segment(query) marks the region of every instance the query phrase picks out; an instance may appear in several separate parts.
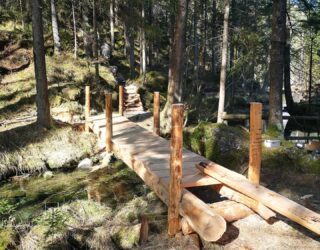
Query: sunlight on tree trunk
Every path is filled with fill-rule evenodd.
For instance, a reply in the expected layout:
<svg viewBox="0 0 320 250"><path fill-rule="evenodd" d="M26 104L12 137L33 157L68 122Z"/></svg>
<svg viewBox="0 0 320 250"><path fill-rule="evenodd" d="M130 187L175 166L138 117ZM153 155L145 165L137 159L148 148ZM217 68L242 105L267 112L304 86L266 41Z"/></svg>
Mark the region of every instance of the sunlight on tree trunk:
<svg viewBox="0 0 320 250"><path fill-rule="evenodd" d="M48 88L46 68L45 53L44 41L43 32L42 9L42 0L32 0L32 19L33 41L34 65L35 69L36 87L36 91L37 121L39 125L44 127L49 128L51 124L50 109L48 94Z"/></svg>
<svg viewBox="0 0 320 250"><path fill-rule="evenodd" d="M176 102L181 100L182 94L182 81L183 57L185 48L183 40L185 35L186 18L187 4L187 0L178 0L177 14L175 24L174 35L171 52L169 69L168 78L168 86L167 101L163 111L161 115L162 119L160 120L165 122L163 125L164 131L169 131L171 127L171 114L172 104L176 103Z"/></svg>
<svg viewBox="0 0 320 250"><path fill-rule="evenodd" d="M272 28L271 42L270 61L270 83L269 106L269 125L277 126L280 131L282 128L282 93L284 70L284 49L286 41L286 0L273 0Z"/></svg>
<svg viewBox="0 0 320 250"><path fill-rule="evenodd" d="M222 59L221 64L220 83L219 98L218 113L218 117L217 121L218 123L222 123L223 121L222 116L223 116L225 101L225 90L226 82L227 64L227 60L228 40L228 28L229 20L230 4L229 0L225 0L224 24L223 34L222 49Z"/></svg>
<svg viewBox="0 0 320 250"><path fill-rule="evenodd" d="M61 50L61 46L59 33L58 22L57 17L55 4L55 0L51 0L51 10L52 24L52 28L54 44L54 53L56 54L60 54Z"/></svg>

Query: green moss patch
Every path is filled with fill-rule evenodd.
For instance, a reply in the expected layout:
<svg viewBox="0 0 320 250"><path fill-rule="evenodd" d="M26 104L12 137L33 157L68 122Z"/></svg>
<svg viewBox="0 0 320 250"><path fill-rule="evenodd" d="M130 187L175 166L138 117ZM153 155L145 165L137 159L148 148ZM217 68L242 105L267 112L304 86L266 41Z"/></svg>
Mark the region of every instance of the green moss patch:
<svg viewBox="0 0 320 250"><path fill-rule="evenodd" d="M191 131L186 131L184 136L185 138L185 145L190 148L195 152L206 157L207 158L224 166L232 169L236 169L248 160L248 133L243 130L243 129L235 127L230 127L224 124L218 124L206 122L202 122Z"/></svg>

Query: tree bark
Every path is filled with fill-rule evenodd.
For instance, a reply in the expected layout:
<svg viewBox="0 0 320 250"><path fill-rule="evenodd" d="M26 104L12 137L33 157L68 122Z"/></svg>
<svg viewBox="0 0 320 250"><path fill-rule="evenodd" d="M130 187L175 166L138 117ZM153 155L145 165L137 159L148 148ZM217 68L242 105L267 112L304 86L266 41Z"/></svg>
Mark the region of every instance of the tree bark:
<svg viewBox="0 0 320 250"><path fill-rule="evenodd" d="M56 54L60 54L61 50L61 46L59 33L58 22L57 17L55 4L55 0L51 0L51 10L52 24L52 28L54 44L54 53Z"/></svg>
<svg viewBox="0 0 320 250"><path fill-rule="evenodd" d="M111 48L113 51L115 43L114 36L114 9L113 0L110 0L110 28L111 44Z"/></svg>
<svg viewBox="0 0 320 250"><path fill-rule="evenodd" d="M167 131L171 128L171 118L170 120L172 105L178 101L181 101L182 93L182 79L183 57L185 48L184 44L186 20L187 0L178 0L177 15L175 21L175 28L174 35L171 52L169 69L168 78L168 86L167 101L164 109L162 113L162 120L165 121L164 126L164 130Z"/></svg>
<svg viewBox="0 0 320 250"><path fill-rule="evenodd" d="M198 11L200 6L197 6L197 0L194 0L194 14L193 18L194 18L193 22L194 30L194 42L193 40L194 46L194 66L193 71L194 69L193 76L193 83L195 87L196 85L197 93L199 90L199 36L201 32L200 31L200 16Z"/></svg>
<svg viewBox="0 0 320 250"><path fill-rule="evenodd" d="M270 83L269 106L269 125L273 125L279 127L277 128L282 129L282 94L284 66L284 54L286 26L286 0L273 0L272 27L271 43L270 68Z"/></svg>
<svg viewBox="0 0 320 250"><path fill-rule="evenodd" d="M145 20L145 7L144 0L142 0L141 17L142 21L140 33L141 45L140 49L141 49L140 67L140 74L143 75L143 83L145 83L146 69L146 45L145 28L145 24L144 26Z"/></svg>
<svg viewBox="0 0 320 250"><path fill-rule="evenodd" d="M49 128L51 124L50 109L48 94L48 86L46 70L45 52L43 32L42 9L42 0L31 0L32 10L32 19L33 39L33 43L34 63L35 67L36 89L37 93L36 97L37 115L37 123L41 126Z"/></svg>
<svg viewBox="0 0 320 250"><path fill-rule="evenodd" d="M98 40L97 23L97 15L96 10L97 12L96 5L96 0L93 0L93 28L94 32L93 49L94 57L96 61L95 64L95 79L97 84L99 81L99 66L98 61L99 57L98 48Z"/></svg>
<svg viewBox="0 0 320 250"><path fill-rule="evenodd" d="M294 104L291 87L291 83L290 64L291 63L290 56L291 45L290 42L290 33L289 29L287 29L286 36L286 43L284 51L284 87L286 102L288 112L292 115L293 115Z"/></svg>
<svg viewBox="0 0 320 250"><path fill-rule="evenodd" d="M227 64L227 60L228 40L228 30L229 20L230 4L229 0L225 1L224 22L223 36L222 47L222 59L221 63L220 82L219 98L218 113L218 117L217 121L218 123L222 123L223 121L222 116L223 116L225 101L225 88L226 82Z"/></svg>
<svg viewBox="0 0 320 250"><path fill-rule="evenodd" d="M213 0L212 3L212 68L213 76L215 76L217 72L216 63L216 58L217 58L215 53L216 51L216 41L217 31L216 22L217 18L216 17L217 13L216 8L216 0Z"/></svg>
<svg viewBox="0 0 320 250"><path fill-rule="evenodd" d="M20 13L21 17L21 21L22 29L26 28L25 27L24 20L23 7L22 0L19 0Z"/></svg>
<svg viewBox="0 0 320 250"><path fill-rule="evenodd" d="M309 68L309 80L308 93L309 109L310 110L311 110L312 96L312 79L313 63L313 47L314 39L315 38L311 37L310 46L310 51Z"/></svg>
<svg viewBox="0 0 320 250"><path fill-rule="evenodd" d="M77 40L77 30L76 23L75 8L75 2L76 1L72 0L72 13L73 23L74 39L74 57L77 58L77 49L78 45Z"/></svg>

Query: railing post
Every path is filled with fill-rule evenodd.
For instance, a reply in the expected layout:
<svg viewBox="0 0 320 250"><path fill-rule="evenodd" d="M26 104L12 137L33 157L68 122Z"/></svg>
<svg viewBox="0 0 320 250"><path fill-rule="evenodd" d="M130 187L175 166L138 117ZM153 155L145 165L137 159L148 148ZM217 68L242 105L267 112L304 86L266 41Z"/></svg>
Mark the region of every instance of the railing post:
<svg viewBox="0 0 320 250"><path fill-rule="evenodd" d="M106 124L106 132L105 136L106 136L105 140L106 146L106 150L109 154L112 150L112 93L105 93L105 106Z"/></svg>
<svg viewBox="0 0 320 250"><path fill-rule="evenodd" d="M159 136L160 134L160 93L158 92L154 92L153 112L153 132L154 134Z"/></svg>
<svg viewBox="0 0 320 250"><path fill-rule="evenodd" d="M183 139L183 120L184 108L183 104L173 104L172 107L172 119L171 142L170 169L169 197L168 212L168 232L169 236L174 236L179 230L179 210L181 198L181 194L182 190L181 188L182 168L182 161Z"/></svg>
<svg viewBox="0 0 320 250"><path fill-rule="evenodd" d="M255 184L259 184L260 182L260 177L262 146L262 104L260 103L251 103L250 106L250 138L249 159L249 163L248 178L251 182Z"/></svg>
<svg viewBox="0 0 320 250"><path fill-rule="evenodd" d="M119 85L119 113L122 117L124 113L124 87L123 85Z"/></svg>
<svg viewBox="0 0 320 250"><path fill-rule="evenodd" d="M89 132L89 127L90 111L90 87L91 86L87 85L85 87L85 132Z"/></svg>

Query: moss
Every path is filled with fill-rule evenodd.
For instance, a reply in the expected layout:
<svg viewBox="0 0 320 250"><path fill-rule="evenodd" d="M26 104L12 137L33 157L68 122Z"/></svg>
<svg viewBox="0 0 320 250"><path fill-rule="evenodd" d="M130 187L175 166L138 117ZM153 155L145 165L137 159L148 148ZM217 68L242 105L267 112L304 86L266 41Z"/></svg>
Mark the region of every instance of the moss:
<svg viewBox="0 0 320 250"><path fill-rule="evenodd" d="M0 250L10 249L14 247L15 245L15 235L14 231L12 227L6 227L1 229L0 230Z"/></svg>
<svg viewBox="0 0 320 250"><path fill-rule="evenodd" d="M276 125L269 125L265 133L264 134L264 138L267 139L277 139L281 138L282 134L282 133L278 128Z"/></svg>
<svg viewBox="0 0 320 250"><path fill-rule="evenodd" d="M314 159L311 154L304 150L296 148L296 147L289 144L288 146L284 145L278 148L274 149L263 148L262 163L263 167L273 168L274 169L293 172L308 173L320 174L320 160Z"/></svg>
<svg viewBox="0 0 320 250"><path fill-rule="evenodd" d="M116 245L122 249L131 249L139 243L140 232L141 224L134 225L136 226L121 227L118 232L113 235L112 238L116 244Z"/></svg>
<svg viewBox="0 0 320 250"><path fill-rule="evenodd" d="M222 124L218 124L206 122L202 122L191 132L185 132L186 136L185 143L187 145L195 152L204 156L209 159L225 166L229 168L234 169L240 166L247 160L248 154L248 135L245 131L240 128L232 127Z"/></svg>

